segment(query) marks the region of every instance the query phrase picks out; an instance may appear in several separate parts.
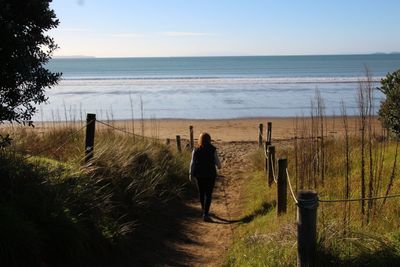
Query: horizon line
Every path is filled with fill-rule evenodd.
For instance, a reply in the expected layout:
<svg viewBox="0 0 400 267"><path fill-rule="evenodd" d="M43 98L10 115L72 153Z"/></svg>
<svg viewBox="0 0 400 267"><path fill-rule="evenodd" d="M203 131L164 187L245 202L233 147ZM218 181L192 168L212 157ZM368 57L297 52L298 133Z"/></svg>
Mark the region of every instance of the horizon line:
<svg viewBox="0 0 400 267"><path fill-rule="evenodd" d="M295 56L341 56L364 55L389 55L400 54L400 52L372 52L370 53L353 53L321 54L290 54L268 55L264 54L254 55L202 55L172 56L102 56L80 55L62 55L52 56L52 59L92 59L97 58L101 59L112 58L199 58L222 57L272 57Z"/></svg>

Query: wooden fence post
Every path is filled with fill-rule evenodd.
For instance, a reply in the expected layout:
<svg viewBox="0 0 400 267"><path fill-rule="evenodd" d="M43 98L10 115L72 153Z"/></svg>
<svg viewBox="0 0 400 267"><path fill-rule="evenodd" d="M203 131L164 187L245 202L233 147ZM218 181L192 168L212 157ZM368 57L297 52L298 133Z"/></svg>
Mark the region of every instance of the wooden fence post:
<svg viewBox="0 0 400 267"><path fill-rule="evenodd" d="M268 122L267 127L267 134L266 139L267 143L271 144L272 140L272 122Z"/></svg>
<svg viewBox="0 0 400 267"><path fill-rule="evenodd" d="M87 113L86 124L86 130L85 149L85 162L87 162L93 158L94 148L95 127L96 118L96 114Z"/></svg>
<svg viewBox="0 0 400 267"><path fill-rule="evenodd" d="M189 127L190 135L190 150L192 151L194 148L194 143L193 130L193 126L191 126Z"/></svg>
<svg viewBox="0 0 400 267"><path fill-rule="evenodd" d="M317 236L316 228L317 212L318 202L318 196L317 192L309 190L302 190L297 193L298 204L297 213L297 228L298 232L297 237L297 267L311 267L315 266L316 252L316 234Z"/></svg>
<svg viewBox="0 0 400 267"><path fill-rule="evenodd" d="M166 145L170 145L170 139L168 138L166 138Z"/></svg>
<svg viewBox="0 0 400 267"><path fill-rule="evenodd" d="M180 135L176 135L176 143L178 152L181 152L182 151L181 146L181 140Z"/></svg>
<svg viewBox="0 0 400 267"><path fill-rule="evenodd" d="M262 148L263 144L263 124L261 123L260 122L259 127L258 142L259 148Z"/></svg>
<svg viewBox="0 0 400 267"><path fill-rule="evenodd" d="M270 146L272 145L268 146L268 183L269 187L271 187L274 181L274 173L276 176L276 169L275 150L275 146ZM275 178L276 180L276 177Z"/></svg>
<svg viewBox="0 0 400 267"><path fill-rule="evenodd" d="M278 216L284 213L286 213L287 209L287 175L286 171L287 167L287 159L285 158L280 158L278 161L278 165L279 171L278 169L277 186L277 212Z"/></svg>

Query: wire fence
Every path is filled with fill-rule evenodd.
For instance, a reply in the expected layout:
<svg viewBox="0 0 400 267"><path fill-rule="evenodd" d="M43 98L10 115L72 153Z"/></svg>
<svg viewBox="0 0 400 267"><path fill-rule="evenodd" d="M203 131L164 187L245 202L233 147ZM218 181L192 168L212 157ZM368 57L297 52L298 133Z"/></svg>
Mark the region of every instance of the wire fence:
<svg viewBox="0 0 400 267"><path fill-rule="evenodd" d="M23 157L26 159L33 158L31 157L39 156L46 152L52 153L53 155L57 152L62 148L66 146L70 141L71 138L75 136L88 126L91 122L88 124L86 124L70 134L65 138L64 142L62 142L54 151L53 146L45 148L34 155L30 155Z"/></svg>
<svg viewBox="0 0 400 267"><path fill-rule="evenodd" d="M324 199L318 198L317 202L324 203L333 203L348 202L367 201L378 200L383 199L400 198L400 194L395 194L391 195L380 196L370 197L359 198L339 199ZM268 162L268 165L272 172L272 176L275 183L276 185L278 182L278 178L276 174L275 165L275 161L274 163L272 157L269 157L269 155L266 148L265 150L264 148L264 156ZM292 197L295 204L298 205L299 202L296 196L296 193L292 186L289 171L287 167L285 171L286 172L287 182L289 186L290 194Z"/></svg>
<svg viewBox="0 0 400 267"><path fill-rule="evenodd" d="M348 202L367 201L371 200L388 199L392 198L396 198L400 197L400 194L395 194L391 195L381 196L371 197L359 198L339 199L322 199L318 198L318 202L323 203L331 203ZM297 204L299 203L295 193L292 186L290 177L288 169L286 169L287 180L291 194L292 197L296 205Z"/></svg>
<svg viewBox="0 0 400 267"><path fill-rule="evenodd" d="M269 161L269 165L272 171L272 175L273 179L276 184L278 183L278 180L275 173L275 163L274 163L272 158L270 158Z"/></svg>
<svg viewBox="0 0 400 267"><path fill-rule="evenodd" d="M287 178L290 191L292 196L295 203L296 204L298 204L298 201L294 192L293 187L292 187L290 178L289 173L287 167L286 170L286 174Z"/></svg>
<svg viewBox="0 0 400 267"><path fill-rule="evenodd" d="M55 149L55 145L54 143L44 148L38 152L34 153L27 152L27 155L23 158L27 159L45 154L45 153L49 153L55 156L59 156L56 153L60 151L63 148L70 142L72 138L76 136L85 129L92 124L97 122L98 123L117 132L123 133L124 134L129 135L142 140L149 140L157 142L160 142L162 139L154 137L147 136L141 135L116 127L115 126L103 121L97 119L93 119L86 123L81 127L69 134L61 140L61 138L59 144ZM186 139L182 139L180 140L184 140Z"/></svg>
<svg viewBox="0 0 400 267"><path fill-rule="evenodd" d="M96 122L110 128L114 130L125 134L132 135L132 136L144 139L148 139L155 140L159 141L160 139L159 138L143 136L144 135L139 135L133 132L130 132L123 129L118 128L110 124L96 119Z"/></svg>
<svg viewBox="0 0 400 267"><path fill-rule="evenodd" d="M343 202L349 202L360 201L373 200L384 199L395 198L400 197L400 194L396 194L392 195L382 196L363 198L359 198L345 199L318 199L319 202L326 203Z"/></svg>

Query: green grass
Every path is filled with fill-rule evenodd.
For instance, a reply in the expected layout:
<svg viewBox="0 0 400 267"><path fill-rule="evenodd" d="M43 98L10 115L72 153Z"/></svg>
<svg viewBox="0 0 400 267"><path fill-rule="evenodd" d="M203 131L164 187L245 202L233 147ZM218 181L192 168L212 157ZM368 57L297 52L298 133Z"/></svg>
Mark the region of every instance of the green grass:
<svg viewBox="0 0 400 267"><path fill-rule="evenodd" d="M320 203L318 210L317 266L398 266L400 261L400 231L398 227L400 220L400 199L388 199L386 203L382 208L382 201L375 201L375 208L371 212L370 220L367 224L360 214L360 204L356 202L351 203L350 216L350 223L343 224L344 210L343 203ZM245 206L242 222L236 229L233 245L229 251L224 266L296 266L297 245L296 240L296 208L288 192L288 213L277 218L275 205L276 195L276 184L269 188L265 178L263 152L256 152L252 157L254 165L254 171L244 189ZM327 199L343 198L344 186L343 140L338 139L327 143L327 159L329 163L326 174L324 186L319 185L316 189L320 197ZM352 141L351 197L359 197L360 193L359 168L360 153L357 140ZM376 195L383 195L387 185L394 158L395 142L389 142L386 150L381 189ZM289 159L289 169L293 186L295 186L294 165L294 152L292 147L285 146L285 150L276 143L277 157L284 156ZM395 183L391 193L399 193L399 181L395 179ZM377 140L374 144L374 150L380 145Z"/></svg>
<svg viewBox="0 0 400 267"><path fill-rule="evenodd" d="M244 191L245 201L244 214L241 219L242 223L236 228L234 241L225 261L225 266L294 266L291 263L295 262L296 257L295 236L295 226L293 219L290 215L285 215L277 218L276 213L276 208L275 193L274 187L268 188L266 177L262 171L257 171L252 174L251 178L245 186ZM253 159L257 159L259 155L255 155Z"/></svg>
<svg viewBox="0 0 400 267"><path fill-rule="evenodd" d="M186 187L189 161L189 152L177 153L174 149L159 143L145 140L135 140L130 136L107 131L100 131L96 133L94 158L90 163L84 164L83 133L73 134L77 129L59 127L41 133L17 128L12 134L13 142L11 147L0 150L0 252L1 264L5 266L41 266L45 264L51 266L107 266L119 264L135 256L129 253L139 226L147 224L153 210L166 207L171 200L180 199Z"/></svg>

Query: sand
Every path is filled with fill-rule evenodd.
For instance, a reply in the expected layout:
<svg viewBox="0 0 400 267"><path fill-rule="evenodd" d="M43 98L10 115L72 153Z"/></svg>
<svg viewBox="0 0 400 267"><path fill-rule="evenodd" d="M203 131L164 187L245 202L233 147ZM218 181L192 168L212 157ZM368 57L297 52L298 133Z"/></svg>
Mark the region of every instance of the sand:
<svg viewBox="0 0 400 267"><path fill-rule="evenodd" d="M189 139L189 125L193 126L195 140L201 132L208 132L214 141L222 141L226 142L237 141L258 141L259 123L264 123L264 141L266 133L267 123L272 121L272 140L278 140L293 139L295 136L302 137L302 129L305 124L311 125L311 118L247 118L243 119L228 119L206 120L173 119L151 120L144 120L144 135L163 139L169 138L174 140L176 135L180 135L182 139ZM327 117L324 121L325 135L343 136L344 132L344 126L342 117ZM358 132L360 127L357 117L348 117L349 131L353 133ZM117 121L112 124L116 127L132 132L132 121ZM141 121L134 121L135 133L141 134ZM380 124L377 118L374 116L372 125L379 131L380 129Z"/></svg>
<svg viewBox="0 0 400 267"><path fill-rule="evenodd" d="M209 120L181 119L144 120L143 124L144 128L144 135L150 137L175 140L176 135L180 135L182 139L189 139L189 125L193 126L195 140L201 132L207 132L211 135L213 140L219 142L246 141L258 141L259 124L264 123L263 139L265 140L267 123L272 121L272 140L283 140L292 139L296 136L301 137L303 134L302 129L310 130L312 119L308 117L304 118L294 118L286 117L282 118L272 117L266 118L215 119ZM342 117L326 117L324 120L325 135L339 137L344 135L344 126ZM134 121L128 120L118 120L114 121L104 121L104 122L124 131L141 135L142 133L142 123L139 119ZM64 126L72 123L58 122L35 122L35 131L45 131L53 127ZM349 132L354 133L359 132L360 126L358 117L348 117ZM381 127L377 117L373 117L372 123L376 133L380 133ZM96 129L102 129L110 128L97 122ZM76 122L74 127L82 127L82 123ZM9 127L9 124L2 124L0 128Z"/></svg>

